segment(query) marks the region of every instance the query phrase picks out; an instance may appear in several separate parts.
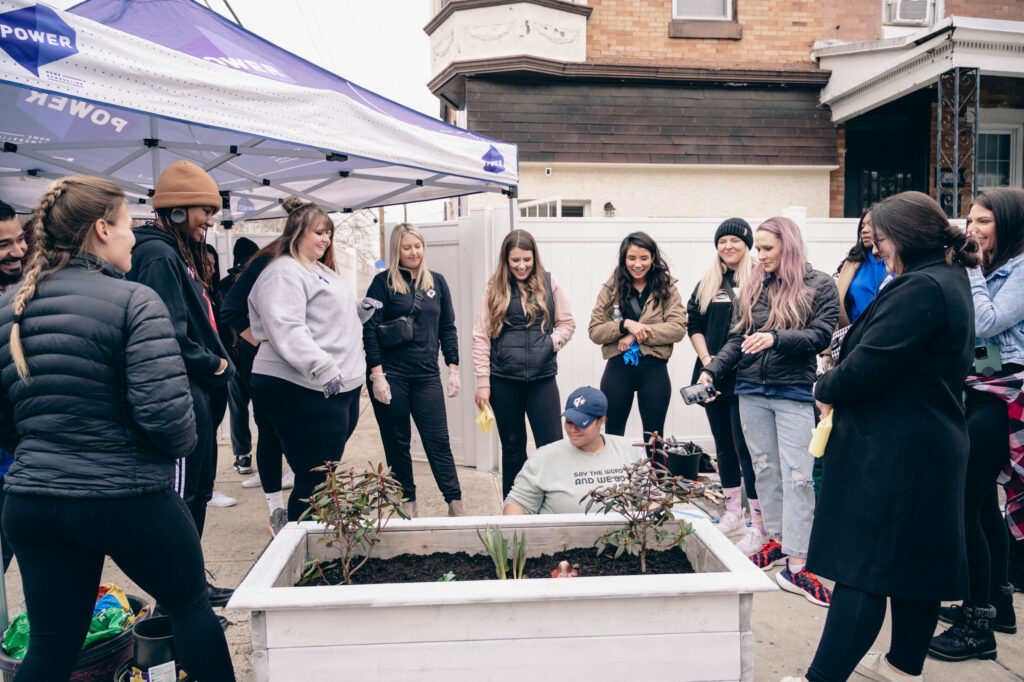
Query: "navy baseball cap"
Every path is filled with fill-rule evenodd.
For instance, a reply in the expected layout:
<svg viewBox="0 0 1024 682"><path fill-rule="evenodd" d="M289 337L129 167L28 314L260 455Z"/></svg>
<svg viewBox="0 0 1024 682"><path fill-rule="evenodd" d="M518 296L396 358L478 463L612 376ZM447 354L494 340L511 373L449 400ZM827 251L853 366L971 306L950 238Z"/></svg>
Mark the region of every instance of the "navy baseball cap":
<svg viewBox="0 0 1024 682"><path fill-rule="evenodd" d="M581 428L586 428L597 419L605 416L607 411L607 400L605 395L598 389L588 386L584 386L573 391L567 399L565 410L561 415Z"/></svg>

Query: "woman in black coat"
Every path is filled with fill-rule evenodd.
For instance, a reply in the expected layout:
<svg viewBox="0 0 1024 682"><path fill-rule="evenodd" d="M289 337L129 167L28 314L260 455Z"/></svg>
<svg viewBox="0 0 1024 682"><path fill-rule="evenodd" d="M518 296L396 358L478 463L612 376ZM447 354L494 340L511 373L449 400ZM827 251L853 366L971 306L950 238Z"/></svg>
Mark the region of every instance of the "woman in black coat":
<svg viewBox="0 0 1024 682"><path fill-rule="evenodd" d="M894 277L853 325L843 343L837 367L820 378L814 392L824 417L835 407L833 427L824 456L827 461L810 540L808 567L836 582L825 628L807 680L846 680L856 666L894 676L893 668L905 675L919 676L938 617L940 602L964 597L967 580L963 525L963 482L969 448L962 397L963 384L973 359L974 311L965 267L980 263L979 246L948 220L934 200L919 192L905 192L883 201L872 210L876 251ZM885 617L887 597L891 603L893 627L891 647L887 655L867 653Z"/></svg>
<svg viewBox="0 0 1024 682"><path fill-rule="evenodd" d="M42 197L31 222L35 247L22 284L0 301L0 447L16 455L7 477L3 524L20 566L31 629L29 648L16 680L68 680L91 621L105 556L110 556L129 578L157 599L171 621L177 655L188 673L206 682L234 680L228 647L209 600L200 541L189 511L171 486L176 460L190 454L198 439L188 378L167 308L152 288L124 280L135 241L124 193L111 181L82 175L58 180Z"/></svg>

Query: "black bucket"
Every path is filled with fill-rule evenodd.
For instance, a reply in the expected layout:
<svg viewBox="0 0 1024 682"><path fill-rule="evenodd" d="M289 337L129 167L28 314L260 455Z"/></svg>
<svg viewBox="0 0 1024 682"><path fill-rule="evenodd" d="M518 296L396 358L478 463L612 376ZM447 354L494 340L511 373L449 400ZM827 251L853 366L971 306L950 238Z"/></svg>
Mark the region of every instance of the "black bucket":
<svg viewBox="0 0 1024 682"><path fill-rule="evenodd" d="M697 480L699 471L699 465L702 454L701 450L693 453L679 452L671 452L667 453L669 471L673 477L681 477L691 480Z"/></svg>
<svg viewBox="0 0 1024 682"><path fill-rule="evenodd" d="M132 628L126 628L123 632L112 638L97 643L80 652L76 659L74 670L68 682L91 682L97 680L108 680L126 661L130 661L133 656L134 641ZM23 661L13 659L0 651L0 671L15 674ZM138 613L147 604L142 598L131 595L125 595L134 613ZM148 620L149 610L136 621L137 624Z"/></svg>
<svg viewBox="0 0 1024 682"><path fill-rule="evenodd" d="M167 662L175 660L175 655L170 617L164 616L158 616L139 623L134 627L135 651L134 659L136 667L145 670Z"/></svg>

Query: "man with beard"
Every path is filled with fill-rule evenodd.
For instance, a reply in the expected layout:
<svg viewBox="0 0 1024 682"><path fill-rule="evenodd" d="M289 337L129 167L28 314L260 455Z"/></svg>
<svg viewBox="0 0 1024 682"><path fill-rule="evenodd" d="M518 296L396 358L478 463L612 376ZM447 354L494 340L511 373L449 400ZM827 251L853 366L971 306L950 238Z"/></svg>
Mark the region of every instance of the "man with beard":
<svg viewBox="0 0 1024 682"><path fill-rule="evenodd" d="M25 231L13 208L0 200L0 295L4 294L21 280L27 249ZM4 494L3 483L7 471L13 462L13 454L0 450L0 509L3 505ZM9 546L6 537L0 527L0 544L2 544L2 559L4 573L8 567L13 556L13 551Z"/></svg>
<svg viewBox="0 0 1024 682"><path fill-rule="evenodd" d="M25 231L13 208L0 200L0 296L20 281L27 250Z"/></svg>

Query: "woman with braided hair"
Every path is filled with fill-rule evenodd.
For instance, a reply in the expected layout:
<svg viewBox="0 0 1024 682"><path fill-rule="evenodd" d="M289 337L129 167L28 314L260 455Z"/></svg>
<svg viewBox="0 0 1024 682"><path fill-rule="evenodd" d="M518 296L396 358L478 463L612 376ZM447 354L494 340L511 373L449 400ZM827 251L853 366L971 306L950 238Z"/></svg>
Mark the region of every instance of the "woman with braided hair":
<svg viewBox="0 0 1024 682"><path fill-rule="evenodd" d="M0 447L16 454L7 476L3 523L20 565L31 630L29 650L15 677L19 681L69 679L91 619L105 556L110 556L126 575L157 599L172 622L177 656L188 673L206 682L235 679L226 641L208 598L201 545L187 508L171 487L175 461L195 449L196 429L189 382L166 306L150 288L123 279L132 264L133 233L125 196L116 184L94 177L75 176L58 180L43 196L30 223L35 245L23 282L0 302Z"/></svg>
<svg viewBox="0 0 1024 682"><path fill-rule="evenodd" d="M235 370L219 337L212 303L203 283L207 279L204 249L205 235L221 205L221 198L214 180L199 167L187 161L178 161L166 168L157 181L152 199L156 220L135 230L136 244L132 254L132 266L127 278L153 288L167 306L188 375L196 419L198 442L196 449L179 463L175 487L182 494L201 538L204 530L207 505L212 496L216 467L216 436L210 397L214 389L225 386ZM211 598L216 606L225 604L231 595L231 589L211 587Z"/></svg>

